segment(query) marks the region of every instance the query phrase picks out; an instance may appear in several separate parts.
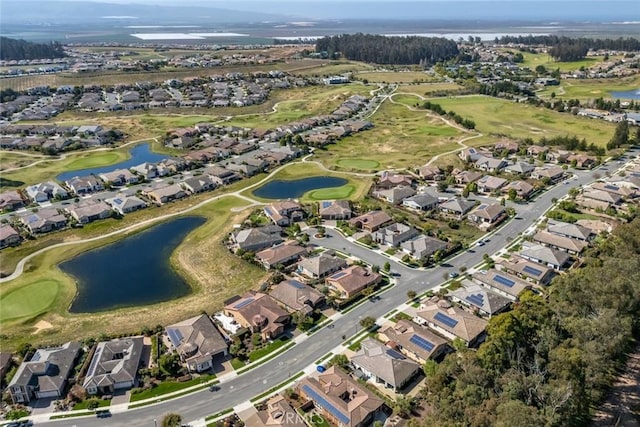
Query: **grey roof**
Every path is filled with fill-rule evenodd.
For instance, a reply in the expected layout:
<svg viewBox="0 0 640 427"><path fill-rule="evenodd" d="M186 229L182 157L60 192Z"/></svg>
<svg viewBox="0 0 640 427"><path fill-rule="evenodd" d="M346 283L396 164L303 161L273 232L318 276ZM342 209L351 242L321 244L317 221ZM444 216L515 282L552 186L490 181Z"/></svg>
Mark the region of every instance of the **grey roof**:
<svg viewBox="0 0 640 427"><path fill-rule="evenodd" d="M446 345L448 341L430 330L411 321L407 320L401 320L381 331L381 333L403 349L413 353L423 359L426 360L437 354L440 347ZM432 347L421 345L426 340ZM417 340L414 336L420 337Z"/></svg>
<svg viewBox="0 0 640 427"><path fill-rule="evenodd" d="M421 194L417 194L411 197L409 197L403 200L403 204L410 202L412 202L417 205L421 208L427 206L437 204L438 199L430 194L422 193Z"/></svg>
<svg viewBox="0 0 640 427"><path fill-rule="evenodd" d="M143 337L127 337L98 343L84 381L83 387L87 388L92 383L96 385L111 384L130 381L135 382L143 348Z"/></svg>
<svg viewBox="0 0 640 427"><path fill-rule="evenodd" d="M573 224L549 220L547 225L547 229L550 233L577 238L583 240L589 239L593 232L586 227L577 224Z"/></svg>
<svg viewBox="0 0 640 427"><path fill-rule="evenodd" d="M411 253L417 258L421 258L430 256L439 250L443 250L448 247L448 243L433 237L424 235L420 235L414 239L401 243L401 248Z"/></svg>
<svg viewBox="0 0 640 427"><path fill-rule="evenodd" d="M477 284L470 283L469 286L465 286L449 293L449 296L469 306L475 307L491 315L501 311L512 302L510 299L493 292Z"/></svg>
<svg viewBox="0 0 640 427"><path fill-rule="evenodd" d="M587 247L588 243L584 241L562 236L545 231L538 231L533 237L534 241L538 242L561 249L564 249L578 253L579 253Z"/></svg>
<svg viewBox="0 0 640 427"><path fill-rule="evenodd" d="M361 349L350 359L353 365L370 372L377 377L396 387L400 387L409 379L421 368L419 364L405 357L401 354L372 338L367 338L361 342Z"/></svg>
<svg viewBox="0 0 640 427"><path fill-rule="evenodd" d="M290 279L291 280L286 280L274 286L269 294L274 298L281 302L291 309L296 311L305 309L305 306L309 306L313 307L319 303L324 299L324 295L312 287Z"/></svg>
<svg viewBox="0 0 640 427"><path fill-rule="evenodd" d="M42 392L57 391L61 393L67 379L73 367L80 348L80 344L75 342L67 342L63 346L43 349L39 349L35 352L30 361L22 363L19 367L11 381L9 387L16 385L34 387L36 391Z"/></svg>
<svg viewBox="0 0 640 427"><path fill-rule="evenodd" d="M183 356L186 361L207 359L225 351L228 347L225 340L208 315L203 314L166 327L168 337L174 347Z"/></svg>
<svg viewBox="0 0 640 427"><path fill-rule="evenodd" d="M521 174L526 174L532 172L535 168L534 166L528 163L522 162L518 162L516 163L508 166L504 169L510 172Z"/></svg>
<svg viewBox="0 0 640 427"><path fill-rule="evenodd" d="M303 258L298 264L300 268L303 268L311 272L316 276L320 277L328 273L347 266L347 264L345 260L332 254L324 252L317 256L309 258Z"/></svg>
<svg viewBox="0 0 640 427"><path fill-rule="evenodd" d="M561 266L565 265L569 261L570 257L567 253L559 250L541 245L533 245L519 252L522 257L546 264Z"/></svg>
<svg viewBox="0 0 640 427"><path fill-rule="evenodd" d="M462 214L466 213L472 209L475 205L474 201L458 198L453 198L442 204L440 206L441 209L446 209L452 211L458 212Z"/></svg>
<svg viewBox="0 0 640 427"><path fill-rule="evenodd" d="M473 279L487 286L505 293L511 296L515 299L525 290L531 288L531 284L528 282L516 276L490 268L487 272L477 272L473 274Z"/></svg>
<svg viewBox="0 0 640 427"><path fill-rule="evenodd" d="M251 247L256 245L265 247L274 245L282 242L283 240L280 236L281 228L278 226L265 226L267 227L252 228L240 230L234 233L234 238L239 247L242 248ZM273 228L271 227L277 227L277 230Z"/></svg>

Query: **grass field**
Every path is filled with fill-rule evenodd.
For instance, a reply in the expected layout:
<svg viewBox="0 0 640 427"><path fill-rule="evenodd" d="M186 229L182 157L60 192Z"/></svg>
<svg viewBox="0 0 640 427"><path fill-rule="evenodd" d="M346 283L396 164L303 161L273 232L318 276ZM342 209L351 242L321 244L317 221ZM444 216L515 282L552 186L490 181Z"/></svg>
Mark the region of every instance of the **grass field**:
<svg viewBox="0 0 640 427"><path fill-rule="evenodd" d="M615 125L606 122L584 118L565 113L559 113L551 110L518 103L511 101L483 96L469 96L456 98L443 98L435 101L447 110L452 110L466 118L471 118L476 124L476 129L487 135L505 135L516 138L530 137L535 140L543 136L548 137L570 135L575 135L579 138L585 138L588 143L592 142L602 146L607 143L613 134Z"/></svg>
<svg viewBox="0 0 640 427"><path fill-rule="evenodd" d="M555 86L547 87L536 94L542 98L551 98L551 93L555 93L557 98L566 99L578 99L584 101L593 100L601 97L605 99L613 99L610 92L615 91L626 91L637 90L640 86L640 75L617 79L562 79L560 86Z"/></svg>
<svg viewBox="0 0 640 427"><path fill-rule="evenodd" d="M524 62L518 65L524 67L528 67L533 70L540 64L549 70L559 69L561 72L578 70L582 67L588 68L599 63L602 63L604 57L589 57L579 61L567 62L555 62L552 57L545 53L537 53L521 52L524 58ZM617 57L613 56L609 58L612 60ZM515 52L515 49L510 51Z"/></svg>
<svg viewBox="0 0 640 427"><path fill-rule="evenodd" d="M370 119L375 125L374 129L345 138L336 144L330 145L323 149L315 151L317 160L322 161L327 167L351 169L344 167L344 161L354 159L377 162L382 169L422 164L433 156L453 149L457 146L456 141L462 138L464 134L456 129L446 125L441 119L429 117L426 111L411 111L403 105L393 104L386 102L379 109L374 116Z"/></svg>
<svg viewBox="0 0 640 427"><path fill-rule="evenodd" d="M335 163L342 168L347 169L354 169L367 171L368 170L376 170L380 166L379 162L374 160L354 159L341 159Z"/></svg>
<svg viewBox="0 0 640 427"><path fill-rule="evenodd" d="M4 295L0 300L0 305L2 309L0 312L0 322L7 320L27 317L32 318L42 313L52 305L57 295L60 286L59 282L52 280L42 279L26 285L11 292Z"/></svg>
<svg viewBox="0 0 640 427"><path fill-rule="evenodd" d="M401 72L385 71L375 71L371 72L360 72L355 75L359 80L367 80L371 83L414 83L437 82L442 80L430 74L419 71L405 71Z"/></svg>
<svg viewBox="0 0 640 427"><path fill-rule="evenodd" d="M398 88L398 93L410 93L421 96L431 96L437 92L450 92L454 93L464 88L458 84L452 83L422 83L420 84L411 84L403 85Z"/></svg>
<svg viewBox="0 0 640 427"><path fill-rule="evenodd" d="M348 184L340 187L321 189L312 191L304 196L310 199L318 201L321 200L344 199L348 199L356 190L356 185Z"/></svg>

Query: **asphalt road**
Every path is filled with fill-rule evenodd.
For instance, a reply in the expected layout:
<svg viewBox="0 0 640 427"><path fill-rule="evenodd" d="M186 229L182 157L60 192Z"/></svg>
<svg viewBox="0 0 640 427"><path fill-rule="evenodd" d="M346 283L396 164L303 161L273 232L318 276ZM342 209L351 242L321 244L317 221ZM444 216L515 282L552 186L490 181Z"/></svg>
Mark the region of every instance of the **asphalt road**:
<svg viewBox="0 0 640 427"><path fill-rule="evenodd" d="M395 286L383 293L378 301L368 301L333 322L335 327L322 329L301 343L254 369L220 384L220 390L216 392L205 390L172 400L119 413L115 413L108 419L82 418L49 421L41 425L88 426L154 426L154 419L160 421L163 415L170 412L180 413L187 423L238 405L286 380L290 376L296 374L343 342L341 335L351 336L359 330L359 319L368 316L379 317L405 302L407 291L412 290L420 293L439 285L443 280L443 276L464 266L469 268L481 262L484 253L492 254L500 250L521 233L525 232L550 207L553 198L560 198L567 194L570 188L593 182L595 171L574 171L576 178L569 180L569 184L560 183L539 196L534 202L525 205L509 204L517 210L517 216L491 235L488 243L480 248L476 247L463 252L448 261L449 267L440 266L423 271L415 270L395 262L387 257L369 250L348 240L335 231L327 229L327 237L322 239L311 238L311 242L322 246L347 252L370 263L382 266L386 261L390 262L392 271L400 273Z"/></svg>

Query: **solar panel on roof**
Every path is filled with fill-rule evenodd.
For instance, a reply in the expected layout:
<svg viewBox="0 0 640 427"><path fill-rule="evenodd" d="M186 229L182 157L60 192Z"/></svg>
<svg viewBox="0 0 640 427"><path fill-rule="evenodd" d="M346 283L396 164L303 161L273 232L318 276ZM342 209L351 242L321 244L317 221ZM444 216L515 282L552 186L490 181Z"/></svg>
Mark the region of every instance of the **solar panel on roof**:
<svg viewBox="0 0 640 427"><path fill-rule="evenodd" d="M246 306L247 305L254 301L254 298L247 298L234 306L234 309L239 309Z"/></svg>
<svg viewBox="0 0 640 427"><path fill-rule="evenodd" d="M341 272L337 273L335 275L331 276L331 279L335 279L336 280L346 275L346 273L344 272Z"/></svg>
<svg viewBox="0 0 640 427"><path fill-rule="evenodd" d="M118 204L122 204L122 200L119 198L115 198L114 201L114 203Z"/></svg>
<svg viewBox="0 0 640 427"><path fill-rule="evenodd" d="M332 202L327 201L323 201L322 203L321 201L322 208L326 208L330 207Z"/></svg>
<svg viewBox="0 0 640 427"><path fill-rule="evenodd" d="M168 335L170 340L174 346L179 346L182 341L183 337L180 331L176 329L168 329L167 332Z"/></svg>
<svg viewBox="0 0 640 427"><path fill-rule="evenodd" d="M102 347L98 347L95 352L92 359L90 366L87 372L87 376L93 375L95 372L95 368L98 363L100 359L100 353L102 349Z"/></svg>
<svg viewBox="0 0 640 427"><path fill-rule="evenodd" d="M40 351L36 351L30 360L31 362L35 362L39 361L42 355L41 355Z"/></svg>
<svg viewBox="0 0 640 427"><path fill-rule="evenodd" d="M616 191L620 189L616 186L608 184L609 185L605 185L604 188L615 191Z"/></svg>
<svg viewBox="0 0 640 427"><path fill-rule="evenodd" d="M483 306L484 304L484 296L481 294L470 294L472 295L468 295L465 299L469 302L477 306Z"/></svg>
<svg viewBox="0 0 640 427"><path fill-rule="evenodd" d="M349 424L350 420L348 416L343 413L334 406L329 402L321 395L308 385L304 384L302 387L303 392L313 399L316 404L331 413L335 417L343 424Z"/></svg>
<svg viewBox="0 0 640 427"><path fill-rule="evenodd" d="M516 284L515 283L514 281L499 275L495 275L493 279L498 283L508 287L512 287Z"/></svg>
<svg viewBox="0 0 640 427"><path fill-rule="evenodd" d="M434 344L420 336L416 335L412 335L409 341L414 344L418 346L428 352L432 351L432 350L435 346Z"/></svg>
<svg viewBox="0 0 640 427"><path fill-rule="evenodd" d="M398 360L404 360L405 358L402 354L392 349L386 349L386 354L391 357Z"/></svg>
<svg viewBox="0 0 640 427"><path fill-rule="evenodd" d="M270 216L271 214L272 216L272 214L269 208L267 207L265 207L264 210L265 213Z"/></svg>
<svg viewBox="0 0 640 427"><path fill-rule="evenodd" d="M289 280L288 283L293 287L297 289L304 289L305 287L303 284L298 281L294 280Z"/></svg>
<svg viewBox="0 0 640 427"><path fill-rule="evenodd" d="M533 267L526 265L523 270L525 273L530 274L536 276L540 276L542 273L542 271Z"/></svg>
<svg viewBox="0 0 640 427"><path fill-rule="evenodd" d="M482 204L477 208L480 210L487 208L487 205L486 204Z"/></svg>
<svg viewBox="0 0 640 427"><path fill-rule="evenodd" d="M439 322L444 324L450 328L454 328L457 325L458 321L448 316L441 312L439 312L435 314L434 319Z"/></svg>

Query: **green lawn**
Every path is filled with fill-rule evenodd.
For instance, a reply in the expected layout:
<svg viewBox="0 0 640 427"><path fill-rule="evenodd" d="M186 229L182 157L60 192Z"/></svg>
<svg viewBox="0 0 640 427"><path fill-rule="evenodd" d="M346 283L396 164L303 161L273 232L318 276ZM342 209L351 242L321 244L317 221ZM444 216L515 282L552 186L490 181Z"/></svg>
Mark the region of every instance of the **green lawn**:
<svg viewBox="0 0 640 427"><path fill-rule="evenodd" d="M287 337L283 337L274 341L266 346L253 351L249 355L249 361L253 362L267 355L268 354L273 352L292 341Z"/></svg>
<svg viewBox="0 0 640 427"><path fill-rule="evenodd" d="M520 64L523 67L528 67L533 70L540 64L549 70L559 69L561 72L578 70L582 67L588 68L589 67L603 62L603 57L589 57L579 61L565 62L557 62L552 57L545 53L539 53L521 52L524 58L524 62ZM515 52L515 49L510 51Z"/></svg>
<svg viewBox="0 0 640 427"><path fill-rule="evenodd" d="M640 88L640 75L636 75L631 77L608 79L566 79L562 80L560 86L550 86L538 92L537 95L542 98L549 98L551 93L555 93L557 98L564 99L578 99L582 101L594 100L601 97L605 99L612 99L611 94L612 91L630 91Z"/></svg>
<svg viewBox="0 0 640 427"><path fill-rule="evenodd" d="M304 196L306 198L317 201L320 200L347 199L356 191L356 185L348 184L340 187L314 190Z"/></svg>
<svg viewBox="0 0 640 427"><path fill-rule="evenodd" d="M379 70L374 72L361 72L354 75L360 80L367 80L371 83L392 83L437 82L442 80L439 78L421 71L405 71L401 72L387 71L383 72Z"/></svg>
<svg viewBox="0 0 640 427"><path fill-rule="evenodd" d="M92 155L87 156L74 160L66 165L64 166L68 170L77 170L90 168L103 166L116 163L120 160L122 156L115 152L100 152Z"/></svg>
<svg viewBox="0 0 640 427"><path fill-rule="evenodd" d="M215 375L204 375L184 382L170 381L163 382L151 389L143 391L139 393L131 394L130 402L133 402L158 397L165 394L175 392L196 385L205 383L215 378Z"/></svg>
<svg viewBox="0 0 640 427"><path fill-rule="evenodd" d="M29 317L33 317L46 311L54 302L59 290L60 285L58 281L52 280L42 279L15 290L3 296L0 300L0 322L5 320Z"/></svg>
<svg viewBox="0 0 640 427"><path fill-rule="evenodd" d="M233 358L230 362L235 371L245 367L246 366L245 362L237 358Z"/></svg>
<svg viewBox="0 0 640 427"><path fill-rule="evenodd" d="M340 167L346 169L369 170L373 170L377 169L381 164L377 161L373 160L357 159L340 159L335 163Z"/></svg>
<svg viewBox="0 0 640 427"><path fill-rule="evenodd" d="M507 100L478 95L455 98L443 98L435 101L448 111L452 110L463 117L472 119L476 124L476 129L485 134L504 135L516 138L530 137L536 140L543 136L548 137L571 135L586 139L588 143L605 144L609 141L616 125L598 120L594 120L572 115L568 113L561 113L540 107L536 107Z"/></svg>
<svg viewBox="0 0 640 427"><path fill-rule="evenodd" d="M86 410L90 399L87 399L74 405L73 410ZM98 400L98 408L110 406L111 402L111 400L99 399Z"/></svg>

